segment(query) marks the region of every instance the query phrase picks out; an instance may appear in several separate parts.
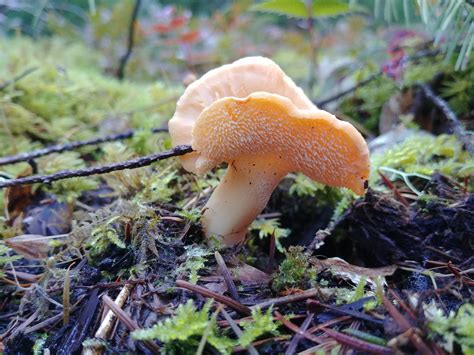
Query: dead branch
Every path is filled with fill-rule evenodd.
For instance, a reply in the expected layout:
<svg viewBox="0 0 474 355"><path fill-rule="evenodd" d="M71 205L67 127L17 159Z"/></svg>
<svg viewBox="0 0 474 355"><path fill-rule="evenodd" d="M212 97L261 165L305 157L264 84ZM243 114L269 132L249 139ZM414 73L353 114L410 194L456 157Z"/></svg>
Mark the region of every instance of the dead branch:
<svg viewBox="0 0 474 355"><path fill-rule="evenodd" d="M442 112L448 121L451 127L452 131L456 136L463 144L468 152L474 157L474 143L469 136L465 131L456 115L449 106L447 102L443 99L435 94L432 89L429 85L420 83L418 85L422 91L424 95L436 108Z"/></svg>
<svg viewBox="0 0 474 355"><path fill-rule="evenodd" d="M359 88L368 84L378 77L384 74L383 70L381 70L373 74L358 83L347 89L333 96L321 101L314 103L319 107L323 107L330 103L339 99L355 91ZM439 50L425 50L417 53L411 56L406 56L402 61L401 65L404 65L409 62L425 57L435 56L435 55L439 54Z"/></svg>
<svg viewBox="0 0 474 355"><path fill-rule="evenodd" d="M134 44L135 31L137 22L137 18L141 3L141 0L136 0L131 17L129 25L128 41L127 48L126 52L120 59L119 67L117 73L117 78L121 81L124 77L125 68L133 50Z"/></svg>
<svg viewBox="0 0 474 355"><path fill-rule="evenodd" d="M355 91L359 88L366 85L371 82L378 77L384 73L380 71L371 75L367 78L363 80L349 88L333 96L321 101L317 102L316 103L317 106L322 108L323 107L330 103L339 99Z"/></svg>
<svg viewBox="0 0 474 355"><path fill-rule="evenodd" d="M191 146L184 145L180 146L177 146L173 149L126 161L102 166L92 167L74 170L65 170L49 175L37 175L2 181L0 183L0 189L6 187L38 183L50 183L54 181L76 177L81 177L108 173L110 172L129 169L133 169L147 166L155 162L177 156L180 156L192 152L193 150Z"/></svg>
<svg viewBox="0 0 474 355"><path fill-rule="evenodd" d="M212 298L217 301L233 309L239 313L247 316L251 315L251 311L248 307L243 305L229 297L219 294L204 287L197 285L195 285L183 280L176 280L176 286L180 287L199 294L203 296L208 298Z"/></svg>
<svg viewBox="0 0 474 355"><path fill-rule="evenodd" d="M0 85L0 91L2 91L11 85L17 82L25 77L29 75L38 69L38 67L32 67L25 70L21 73L9 80Z"/></svg>
<svg viewBox="0 0 474 355"><path fill-rule="evenodd" d="M36 158L54 153L59 153L76 149L82 147L92 145L97 145L103 143L121 140L130 138L136 134L136 130L130 130L125 132L117 134L112 134L101 137L94 138L86 140L54 145L36 150L19 154L13 156L1 157L0 160L0 166L5 165L12 164L20 162L29 161ZM150 131L154 133L164 132L168 132L168 128L154 128Z"/></svg>

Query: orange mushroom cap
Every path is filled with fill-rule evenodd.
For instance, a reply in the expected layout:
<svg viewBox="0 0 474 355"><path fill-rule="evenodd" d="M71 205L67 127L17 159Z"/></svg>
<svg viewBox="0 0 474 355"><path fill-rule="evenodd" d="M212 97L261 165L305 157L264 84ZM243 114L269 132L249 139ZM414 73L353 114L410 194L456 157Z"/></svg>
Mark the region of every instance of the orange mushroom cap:
<svg viewBox="0 0 474 355"><path fill-rule="evenodd" d="M277 65L268 59L257 57L250 57L211 71L189 86L179 101L175 114L169 124L170 132L174 145L191 144L195 151L182 158L183 165L187 170L201 174L223 162L229 163L226 174L206 204L201 221L207 236L215 236L228 246L242 241L250 224L265 207L274 189L288 172L300 172L327 185L348 187L358 194L363 194L369 171L369 161L367 144L361 135L351 124L339 120L328 112L318 109Z"/></svg>
<svg viewBox="0 0 474 355"><path fill-rule="evenodd" d="M279 66L268 58L260 57L247 57L238 60L231 64L224 65L210 71L189 85L178 101L175 112L169 123L169 130L172 140L173 146L182 145L192 145L192 130L197 119L203 110L219 99L226 97L244 98L252 93L261 91L278 94L288 98L299 108L311 108L316 106L305 96L303 91L287 76ZM190 153L180 158L184 168L189 171L195 172L194 164L197 157L197 153Z"/></svg>

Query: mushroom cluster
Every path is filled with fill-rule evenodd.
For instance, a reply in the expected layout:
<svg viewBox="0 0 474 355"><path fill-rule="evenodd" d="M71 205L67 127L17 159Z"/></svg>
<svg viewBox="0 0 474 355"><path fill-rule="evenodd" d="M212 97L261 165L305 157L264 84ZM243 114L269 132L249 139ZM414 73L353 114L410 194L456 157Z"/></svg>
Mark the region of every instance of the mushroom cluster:
<svg viewBox="0 0 474 355"><path fill-rule="evenodd" d="M350 124L315 106L298 86L271 60L263 57L248 57L210 71L198 80L189 85L178 102L174 116L169 122L169 130L174 146L186 144L193 147L194 152L181 157L183 167L193 173L202 174L226 161L228 165L227 172L205 206L201 221L207 237L215 237L225 246L231 246L243 241L249 225L265 207L273 191L284 176L290 172L300 172L315 180L331 186L347 187L359 195L364 193L369 172L369 155L366 142L359 132Z"/></svg>

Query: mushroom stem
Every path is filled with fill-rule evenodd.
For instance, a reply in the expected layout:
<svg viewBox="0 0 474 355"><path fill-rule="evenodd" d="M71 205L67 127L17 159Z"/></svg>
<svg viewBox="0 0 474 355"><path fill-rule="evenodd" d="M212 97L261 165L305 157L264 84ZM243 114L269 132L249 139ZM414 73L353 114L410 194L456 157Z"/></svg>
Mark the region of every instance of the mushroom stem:
<svg viewBox="0 0 474 355"><path fill-rule="evenodd" d="M281 180L288 172L282 163L282 157L271 155L256 156L248 155L230 163L225 176L206 204L201 221L207 237L214 237L225 246L231 246L242 242L249 226L265 207L273 191Z"/></svg>

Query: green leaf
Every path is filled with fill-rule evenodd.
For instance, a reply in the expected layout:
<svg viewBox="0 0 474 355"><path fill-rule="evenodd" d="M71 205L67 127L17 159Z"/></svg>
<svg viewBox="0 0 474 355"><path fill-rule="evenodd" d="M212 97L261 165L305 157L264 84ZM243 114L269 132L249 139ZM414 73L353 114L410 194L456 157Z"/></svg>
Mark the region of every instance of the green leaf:
<svg viewBox="0 0 474 355"><path fill-rule="evenodd" d="M349 4L336 0L313 0L313 17L318 17L335 16L344 14L349 12L350 8Z"/></svg>
<svg viewBox="0 0 474 355"><path fill-rule="evenodd" d="M257 11L273 13L290 17L299 18L303 19L308 17L308 9L303 1L299 0L268 0L250 7L252 11ZM343 2L338 0L313 0L313 10L312 17L318 17L335 16L347 13L350 9L349 4Z"/></svg>
<svg viewBox="0 0 474 355"><path fill-rule="evenodd" d="M290 17L300 18L304 18L308 17L308 12L306 7L303 1L297 0L269 0L255 5L251 7L251 10L256 11L266 12L273 13Z"/></svg>

